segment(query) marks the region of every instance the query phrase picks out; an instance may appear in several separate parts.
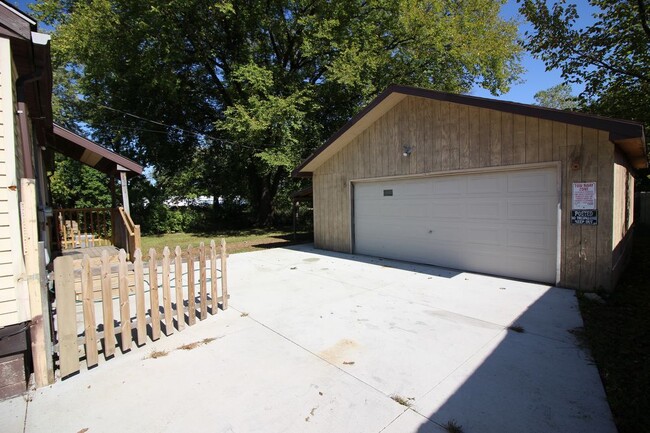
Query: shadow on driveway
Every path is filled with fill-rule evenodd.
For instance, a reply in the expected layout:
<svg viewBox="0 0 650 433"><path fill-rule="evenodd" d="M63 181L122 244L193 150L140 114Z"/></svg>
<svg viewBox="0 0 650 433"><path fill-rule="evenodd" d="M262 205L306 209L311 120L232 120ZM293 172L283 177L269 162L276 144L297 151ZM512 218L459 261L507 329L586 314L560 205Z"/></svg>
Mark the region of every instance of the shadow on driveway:
<svg viewBox="0 0 650 433"><path fill-rule="evenodd" d="M616 429L600 378L587 349L579 342L582 328L566 329L561 316L564 312L557 308L557 298L553 292L561 289L551 289L514 321L514 325L468 360L418 401L415 411L428 418L418 429L417 433L428 433L446 431L439 427L461 426L464 433L517 432L567 432L616 433Z"/></svg>

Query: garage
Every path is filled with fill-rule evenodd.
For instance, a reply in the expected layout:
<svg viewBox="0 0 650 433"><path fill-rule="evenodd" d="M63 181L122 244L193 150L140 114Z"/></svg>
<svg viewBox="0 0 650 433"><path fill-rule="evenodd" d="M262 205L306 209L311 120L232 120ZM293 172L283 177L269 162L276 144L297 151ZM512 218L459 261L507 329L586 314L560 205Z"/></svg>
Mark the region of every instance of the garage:
<svg viewBox="0 0 650 433"><path fill-rule="evenodd" d="M394 85L389 87L310 155L292 172L295 177L311 178L313 194L314 243L317 248L436 265L460 270L541 282L584 291L612 290L628 262L634 226L634 177L648 165L643 125L637 122L412 87Z"/></svg>
<svg viewBox="0 0 650 433"><path fill-rule="evenodd" d="M371 182L354 182L354 253L363 254L538 281L555 283L557 270L557 216L559 201L556 169L552 167L532 170L506 171Z"/></svg>

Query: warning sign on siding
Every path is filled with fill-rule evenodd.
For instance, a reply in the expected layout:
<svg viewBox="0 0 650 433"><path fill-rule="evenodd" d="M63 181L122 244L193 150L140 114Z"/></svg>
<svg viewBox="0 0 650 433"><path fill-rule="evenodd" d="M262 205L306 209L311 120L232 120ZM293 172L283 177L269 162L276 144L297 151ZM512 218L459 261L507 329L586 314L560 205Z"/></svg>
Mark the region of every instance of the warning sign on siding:
<svg viewBox="0 0 650 433"><path fill-rule="evenodd" d="M572 184L572 199L571 224L580 225L598 225L597 197L596 196L596 182L577 182Z"/></svg>
<svg viewBox="0 0 650 433"><path fill-rule="evenodd" d="M572 210L593 210L597 209L596 186L596 182L573 182L572 197Z"/></svg>

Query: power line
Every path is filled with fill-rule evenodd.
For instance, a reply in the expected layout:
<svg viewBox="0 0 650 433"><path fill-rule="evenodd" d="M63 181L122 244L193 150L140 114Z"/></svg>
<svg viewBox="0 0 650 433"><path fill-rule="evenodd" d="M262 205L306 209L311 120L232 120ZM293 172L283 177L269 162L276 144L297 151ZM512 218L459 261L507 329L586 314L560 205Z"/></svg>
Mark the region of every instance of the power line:
<svg viewBox="0 0 650 433"><path fill-rule="evenodd" d="M84 101L85 103L89 103L101 108L120 113L127 116L143 121L158 125L167 128L181 131L194 136L203 140L209 140L242 147L258 151L256 147L247 145L222 138L217 138L207 134L188 130L175 126L166 124L162 122L153 120L131 113L101 104ZM150 130L142 128L126 127L121 127L124 129L138 130L143 132L166 133L165 131L154 130Z"/></svg>

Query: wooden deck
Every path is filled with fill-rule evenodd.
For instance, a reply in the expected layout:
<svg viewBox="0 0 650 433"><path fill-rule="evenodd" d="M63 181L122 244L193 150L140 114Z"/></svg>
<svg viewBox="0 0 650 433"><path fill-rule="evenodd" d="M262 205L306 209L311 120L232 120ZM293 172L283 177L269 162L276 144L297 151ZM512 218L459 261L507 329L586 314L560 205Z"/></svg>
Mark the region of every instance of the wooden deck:
<svg viewBox="0 0 650 433"><path fill-rule="evenodd" d="M63 250L62 255L67 256L72 256L75 261L82 259L84 255L88 255L92 259L99 259L105 250L111 258L115 257L117 258L119 252L118 248L112 245L108 245L106 246L100 246L84 248L79 248L69 249Z"/></svg>

